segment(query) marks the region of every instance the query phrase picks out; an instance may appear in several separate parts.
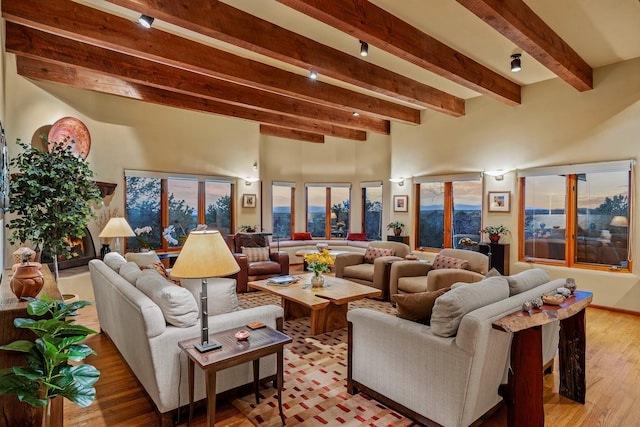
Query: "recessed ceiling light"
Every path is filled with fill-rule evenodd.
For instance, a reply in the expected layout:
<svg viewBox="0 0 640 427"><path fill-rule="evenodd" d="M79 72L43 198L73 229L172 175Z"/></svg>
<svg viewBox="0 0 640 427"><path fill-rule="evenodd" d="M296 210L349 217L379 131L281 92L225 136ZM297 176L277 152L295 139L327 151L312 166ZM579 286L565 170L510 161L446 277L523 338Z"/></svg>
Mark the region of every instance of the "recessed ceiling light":
<svg viewBox="0 0 640 427"><path fill-rule="evenodd" d="M511 71L514 72L518 72L522 69L521 64L521 53L511 54Z"/></svg>
<svg viewBox="0 0 640 427"><path fill-rule="evenodd" d="M360 114L357 112L355 111L351 114L355 117L358 117Z"/></svg>
<svg viewBox="0 0 640 427"><path fill-rule="evenodd" d="M151 28L154 18L146 15L142 14L138 20L138 23L145 28Z"/></svg>
<svg viewBox="0 0 640 427"><path fill-rule="evenodd" d="M311 80L316 80L318 76L317 72L313 70L311 70L309 74L309 78L313 79Z"/></svg>
<svg viewBox="0 0 640 427"><path fill-rule="evenodd" d="M360 41L361 46L360 51L360 55L364 57L366 57L368 54L368 43L365 42L361 40Z"/></svg>

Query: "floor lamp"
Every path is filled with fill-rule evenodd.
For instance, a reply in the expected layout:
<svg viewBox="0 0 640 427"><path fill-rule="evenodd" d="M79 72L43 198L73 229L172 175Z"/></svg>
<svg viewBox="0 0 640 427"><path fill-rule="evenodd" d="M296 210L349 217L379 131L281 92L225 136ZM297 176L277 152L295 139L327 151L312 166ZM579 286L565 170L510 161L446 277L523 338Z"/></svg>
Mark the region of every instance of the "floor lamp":
<svg viewBox="0 0 640 427"><path fill-rule="evenodd" d="M237 273L240 269L234 257L219 231L209 230L198 230L190 233L171 271L171 276L178 278L200 278L202 287L200 296L201 308L201 342L195 345L196 349L202 353L220 348L221 344L213 340L209 340L208 313L207 278L227 276Z"/></svg>
<svg viewBox="0 0 640 427"><path fill-rule="evenodd" d="M120 237L134 237L135 233L134 232L124 217L115 217L110 219L104 229L100 232L99 237L102 238L116 238L115 252L121 253L120 240L119 242ZM110 250L110 249L103 251L107 254Z"/></svg>

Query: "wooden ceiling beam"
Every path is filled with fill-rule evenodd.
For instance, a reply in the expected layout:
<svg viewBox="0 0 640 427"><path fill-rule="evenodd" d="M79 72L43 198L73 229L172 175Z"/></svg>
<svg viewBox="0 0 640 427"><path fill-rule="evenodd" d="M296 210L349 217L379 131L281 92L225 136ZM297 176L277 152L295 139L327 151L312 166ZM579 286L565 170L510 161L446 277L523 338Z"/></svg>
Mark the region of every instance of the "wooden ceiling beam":
<svg viewBox="0 0 640 427"><path fill-rule="evenodd" d="M324 23L340 30L403 59L468 88L511 105L519 104L521 100L521 90L520 86L455 50L366 0L276 0L281 3Z"/></svg>
<svg viewBox="0 0 640 427"><path fill-rule="evenodd" d="M265 112L173 92L130 82L114 77L79 68L71 67L25 57L17 56L17 70L19 75L36 80L43 80L75 87L172 107L233 117L297 129L303 131L341 138L362 141L366 140L366 132L331 125L306 119L295 119L288 116Z"/></svg>
<svg viewBox="0 0 640 427"><path fill-rule="evenodd" d="M303 117L346 127L385 134L389 135L390 125L388 121L363 115L356 117L351 113L341 110L260 90L145 60L40 31L7 21L6 26L5 49L9 52L38 59L39 58L86 69L124 79L128 81L186 94L246 107L255 108L265 111L286 114L296 118Z"/></svg>
<svg viewBox="0 0 640 427"><path fill-rule="evenodd" d="M255 61L248 59L155 29L145 29L133 22L68 0L48 0L44 2L27 2L20 0L2 0L2 14L6 20L60 35L72 39L183 69L273 92L349 111L366 112L376 117L414 124L420 124L420 111L410 107L310 79L305 76L289 72Z"/></svg>
<svg viewBox="0 0 640 427"><path fill-rule="evenodd" d="M260 124L260 133L264 135L272 136L308 142L317 143L324 143L324 136L322 135L286 128L270 125L264 124Z"/></svg>
<svg viewBox="0 0 640 427"><path fill-rule="evenodd" d="M573 49L521 0L456 0L462 5L521 48L546 67L579 91L585 91L593 89L593 70Z"/></svg>
<svg viewBox="0 0 640 427"><path fill-rule="evenodd" d="M371 91L457 117L464 115L464 100L361 59L325 45L259 18L219 1L211 0L180 0L171 2L156 0L107 0L110 2L164 21L305 69L313 69L322 74ZM358 53L360 46L354 41L353 50Z"/></svg>

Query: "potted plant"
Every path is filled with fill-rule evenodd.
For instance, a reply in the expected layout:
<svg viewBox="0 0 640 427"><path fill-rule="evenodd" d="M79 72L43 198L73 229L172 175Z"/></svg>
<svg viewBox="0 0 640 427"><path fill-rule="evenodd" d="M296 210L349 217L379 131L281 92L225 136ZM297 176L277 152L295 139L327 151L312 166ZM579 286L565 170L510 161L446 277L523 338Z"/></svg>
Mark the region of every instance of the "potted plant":
<svg viewBox="0 0 640 427"><path fill-rule="evenodd" d="M28 318L15 318L14 325L18 328L30 329L39 337L33 341L21 340L0 346L0 350L24 352L27 366L15 366L0 371L0 395L16 395L21 401L36 407L44 407L43 426L50 426L51 400L59 395L83 407L90 405L95 399L95 391L94 384L98 381L100 373L94 366L87 364L77 364L89 355L96 354L89 346L80 343L87 335L97 333L84 326L74 324L74 320L66 320L76 315L76 311L92 303L85 301L79 301L68 304L45 296L41 299L24 298L29 301L27 312L34 316L50 315L39 320ZM72 366L69 361L75 362Z"/></svg>
<svg viewBox="0 0 640 427"><path fill-rule="evenodd" d="M511 233L504 225L499 225L497 226L485 226L481 232L488 234L490 242L494 243L498 243L498 242L502 236Z"/></svg>
<svg viewBox="0 0 640 427"><path fill-rule="evenodd" d="M58 280L58 255L72 256L67 237L84 237L89 220L95 216L91 208L91 203L100 199L100 191L91 179L93 174L85 160L72 152L70 147L65 147L63 143L49 145L49 152L21 142L18 138L17 143L23 150L11 160L10 164L17 172L11 175L9 187L9 202L8 211L15 215L7 225L12 232L9 238L10 244L30 242L37 248L49 251L54 262L54 278Z"/></svg>
<svg viewBox="0 0 640 427"><path fill-rule="evenodd" d="M398 236L402 233L403 229L406 225L401 222L397 221L395 221L390 223L386 226L387 230L392 229L394 233L394 235Z"/></svg>

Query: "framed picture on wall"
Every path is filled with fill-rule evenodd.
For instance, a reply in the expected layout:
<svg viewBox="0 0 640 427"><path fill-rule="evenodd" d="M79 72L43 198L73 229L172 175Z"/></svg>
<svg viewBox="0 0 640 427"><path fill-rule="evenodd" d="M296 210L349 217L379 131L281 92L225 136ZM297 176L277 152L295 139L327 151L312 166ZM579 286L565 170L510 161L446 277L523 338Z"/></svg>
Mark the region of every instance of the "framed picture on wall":
<svg viewBox="0 0 640 427"><path fill-rule="evenodd" d="M491 212L510 212L510 192L488 192L488 200L489 204L488 211Z"/></svg>
<svg viewBox="0 0 640 427"><path fill-rule="evenodd" d="M394 212L408 212L408 196L406 195L396 195L394 196L393 197L393 202Z"/></svg>
<svg viewBox="0 0 640 427"><path fill-rule="evenodd" d="M256 206L256 195L254 194L243 194L243 207L248 208L255 208Z"/></svg>

